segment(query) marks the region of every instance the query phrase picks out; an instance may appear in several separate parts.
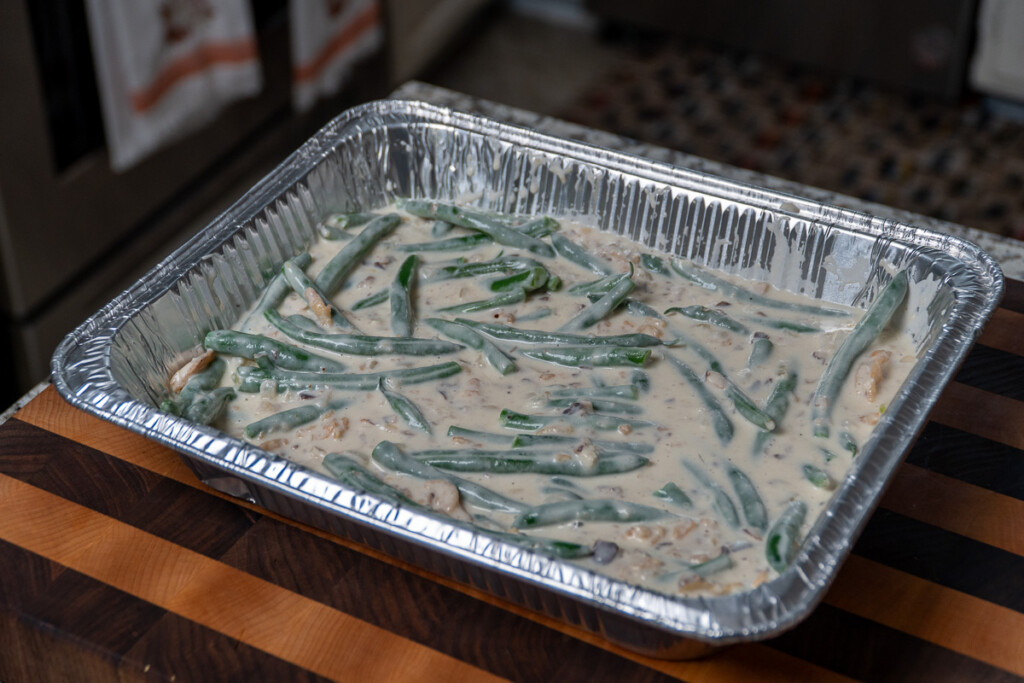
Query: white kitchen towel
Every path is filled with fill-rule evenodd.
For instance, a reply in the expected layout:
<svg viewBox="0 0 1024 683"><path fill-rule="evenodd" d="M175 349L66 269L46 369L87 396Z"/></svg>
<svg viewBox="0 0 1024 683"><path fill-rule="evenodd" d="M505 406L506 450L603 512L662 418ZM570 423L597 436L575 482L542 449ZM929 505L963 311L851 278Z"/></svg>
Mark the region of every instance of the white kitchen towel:
<svg viewBox="0 0 1024 683"><path fill-rule="evenodd" d="M89 23L111 166L116 171L127 169L157 149L211 121L228 103L260 92L262 78L249 0L87 0Z"/></svg>
<svg viewBox="0 0 1024 683"><path fill-rule="evenodd" d="M383 41L379 2L375 0L290 0L289 9L293 82L293 104L298 111L307 111L319 98L336 94L349 77L354 64L378 49Z"/></svg>
<svg viewBox="0 0 1024 683"><path fill-rule="evenodd" d="M978 31L970 75L971 85L981 92L1024 102L1024 3L1020 0L982 0L978 12Z"/></svg>

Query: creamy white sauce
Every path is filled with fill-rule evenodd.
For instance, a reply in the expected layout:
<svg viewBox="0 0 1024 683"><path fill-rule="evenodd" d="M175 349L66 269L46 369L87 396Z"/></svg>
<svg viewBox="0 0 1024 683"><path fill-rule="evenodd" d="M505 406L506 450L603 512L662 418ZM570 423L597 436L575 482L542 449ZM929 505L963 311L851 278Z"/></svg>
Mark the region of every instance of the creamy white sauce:
<svg viewBox="0 0 1024 683"><path fill-rule="evenodd" d="M765 363L748 369L749 337L675 314L663 321L618 310L587 331L596 335L647 333L669 342L681 332L713 352L726 375L760 406L776 383L792 371L800 377L787 413L760 453L753 450L759 430L736 412L704 359L688 347L655 346L644 370L650 377L650 391L639 395L643 418L655 426L621 431L591 431L573 426L571 419L540 431L613 441L650 443L655 447L648 465L628 473L588 477L564 477L572 486L552 485L552 476L532 474L498 475L456 473L505 495L535 505L562 499L566 488L581 497L622 499L668 511L661 520L638 523L581 522L537 528L526 533L591 545L600 540L616 544L619 550L607 565L585 558L580 563L610 576L670 593L721 594L749 588L774 576L765 558L764 535L744 522L732 529L714 509L711 491L683 466L684 460L699 469L740 505L725 471L730 462L753 480L772 523L794 498L807 502L808 514L800 533L806 533L833 493L810 484L802 467L811 463L841 483L853 460L833 436L846 430L862 445L916 360L908 337L888 330L858 359L834 409L831 440L811 435L810 401L826 364L862 312L851 308L847 317L824 318L744 304L680 278L650 273L640 266L641 246L610 234L561 220L561 231L621 274L633 263L636 286L630 296L661 312L673 306L705 305L722 311L769 336L775 348ZM320 472L323 456L334 451L352 454L378 477L427 505L444 498L437 485L379 467L369 456L380 440L392 441L404 451L460 447L500 449L497 445L445 435L450 425L515 436L498 421L502 408L533 414L557 415L560 410L547 406L547 392L555 388L629 384L633 368L569 368L523 357L520 344L496 342L514 357L518 370L502 377L475 349L435 357L341 356L308 346L311 352L341 360L353 374L457 360L463 371L445 379L395 388L418 407L433 427L429 435L408 426L391 408L380 391L240 392L218 424L230 434L244 437L244 427L259 418L300 404L346 399L349 405L295 430L252 439L255 444ZM564 281L560 292L534 292L521 304L475 313L443 314L437 308L494 296L485 286L498 275L430 282L431 272L461 256L473 262L521 252L492 243L467 252L421 252L420 279L414 291L415 337L444 338L421 321L427 317L462 318L554 331L586 305L587 299L567 293L569 286L599 277L563 258L546 259L529 253ZM433 222L403 214L403 223L371 251L333 300L364 334L392 336L388 303L353 312L351 305L390 284L406 254L389 249L393 244L430 241ZM668 352L690 365L725 409L736 432L726 446L717 438L707 408L664 355ZM480 510L463 502L454 507L438 502L455 517L507 530L515 516ZM854 375L875 350L892 354L878 381L858 384ZM312 246L312 276L346 243L322 241ZM760 323L773 318L824 327L821 333L801 334L765 327ZM728 553L732 567L702 578L688 567ZM685 510L653 494L672 481L694 502ZM734 278L735 283L778 300L809 303L814 301ZM299 296L291 293L278 310L313 317ZM261 319L248 330L297 345ZM543 308L552 308L553 315L522 322ZM566 456L586 459L589 453L564 448ZM229 360L229 370L251 361ZM864 386L877 392L865 397ZM467 232L456 227L449 236Z"/></svg>

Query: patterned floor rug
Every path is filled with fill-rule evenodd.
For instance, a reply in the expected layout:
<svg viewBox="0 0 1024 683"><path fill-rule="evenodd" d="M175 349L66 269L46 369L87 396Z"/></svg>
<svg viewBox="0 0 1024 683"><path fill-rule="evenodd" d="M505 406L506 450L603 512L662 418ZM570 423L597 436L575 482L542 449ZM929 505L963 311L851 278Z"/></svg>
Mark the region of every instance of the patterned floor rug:
<svg viewBox="0 0 1024 683"><path fill-rule="evenodd" d="M954 105L917 96L889 92L854 80L829 77L744 54L673 44L600 80L563 115L569 120L695 155L1003 235L1024 238L1024 124L993 114L978 98Z"/></svg>

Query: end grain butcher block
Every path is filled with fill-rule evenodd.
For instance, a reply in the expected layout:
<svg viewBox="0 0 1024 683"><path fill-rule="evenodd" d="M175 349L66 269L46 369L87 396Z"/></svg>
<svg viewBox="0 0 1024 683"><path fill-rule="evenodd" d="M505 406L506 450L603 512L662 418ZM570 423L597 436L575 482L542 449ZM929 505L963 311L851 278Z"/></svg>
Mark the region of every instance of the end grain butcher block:
<svg viewBox="0 0 1024 683"><path fill-rule="evenodd" d="M731 647L697 662L664 662L631 654L589 634L223 495L201 484L173 451L69 407L50 386L33 398L0 428L0 681L224 681L389 680L641 681L1022 680L1024 670L1024 462L1024 284L1010 280L1004 302L944 396L823 603L802 625L772 641Z"/></svg>

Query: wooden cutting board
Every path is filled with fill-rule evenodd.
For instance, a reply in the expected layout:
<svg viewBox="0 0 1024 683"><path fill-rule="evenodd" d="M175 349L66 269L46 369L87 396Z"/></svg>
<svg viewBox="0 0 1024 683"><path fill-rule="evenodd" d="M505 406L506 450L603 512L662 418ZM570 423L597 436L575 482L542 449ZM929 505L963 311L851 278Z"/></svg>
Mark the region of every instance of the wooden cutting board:
<svg viewBox="0 0 1024 683"><path fill-rule="evenodd" d="M0 427L0 679L6 683L49 681L213 681L400 680L637 681L1024 680L1024 284L1010 281L1004 302L943 398L821 606L796 629L767 642L730 647L700 661L664 662L628 653L596 636L389 558L377 552L222 495L199 482L174 451L69 407L50 386Z"/></svg>

